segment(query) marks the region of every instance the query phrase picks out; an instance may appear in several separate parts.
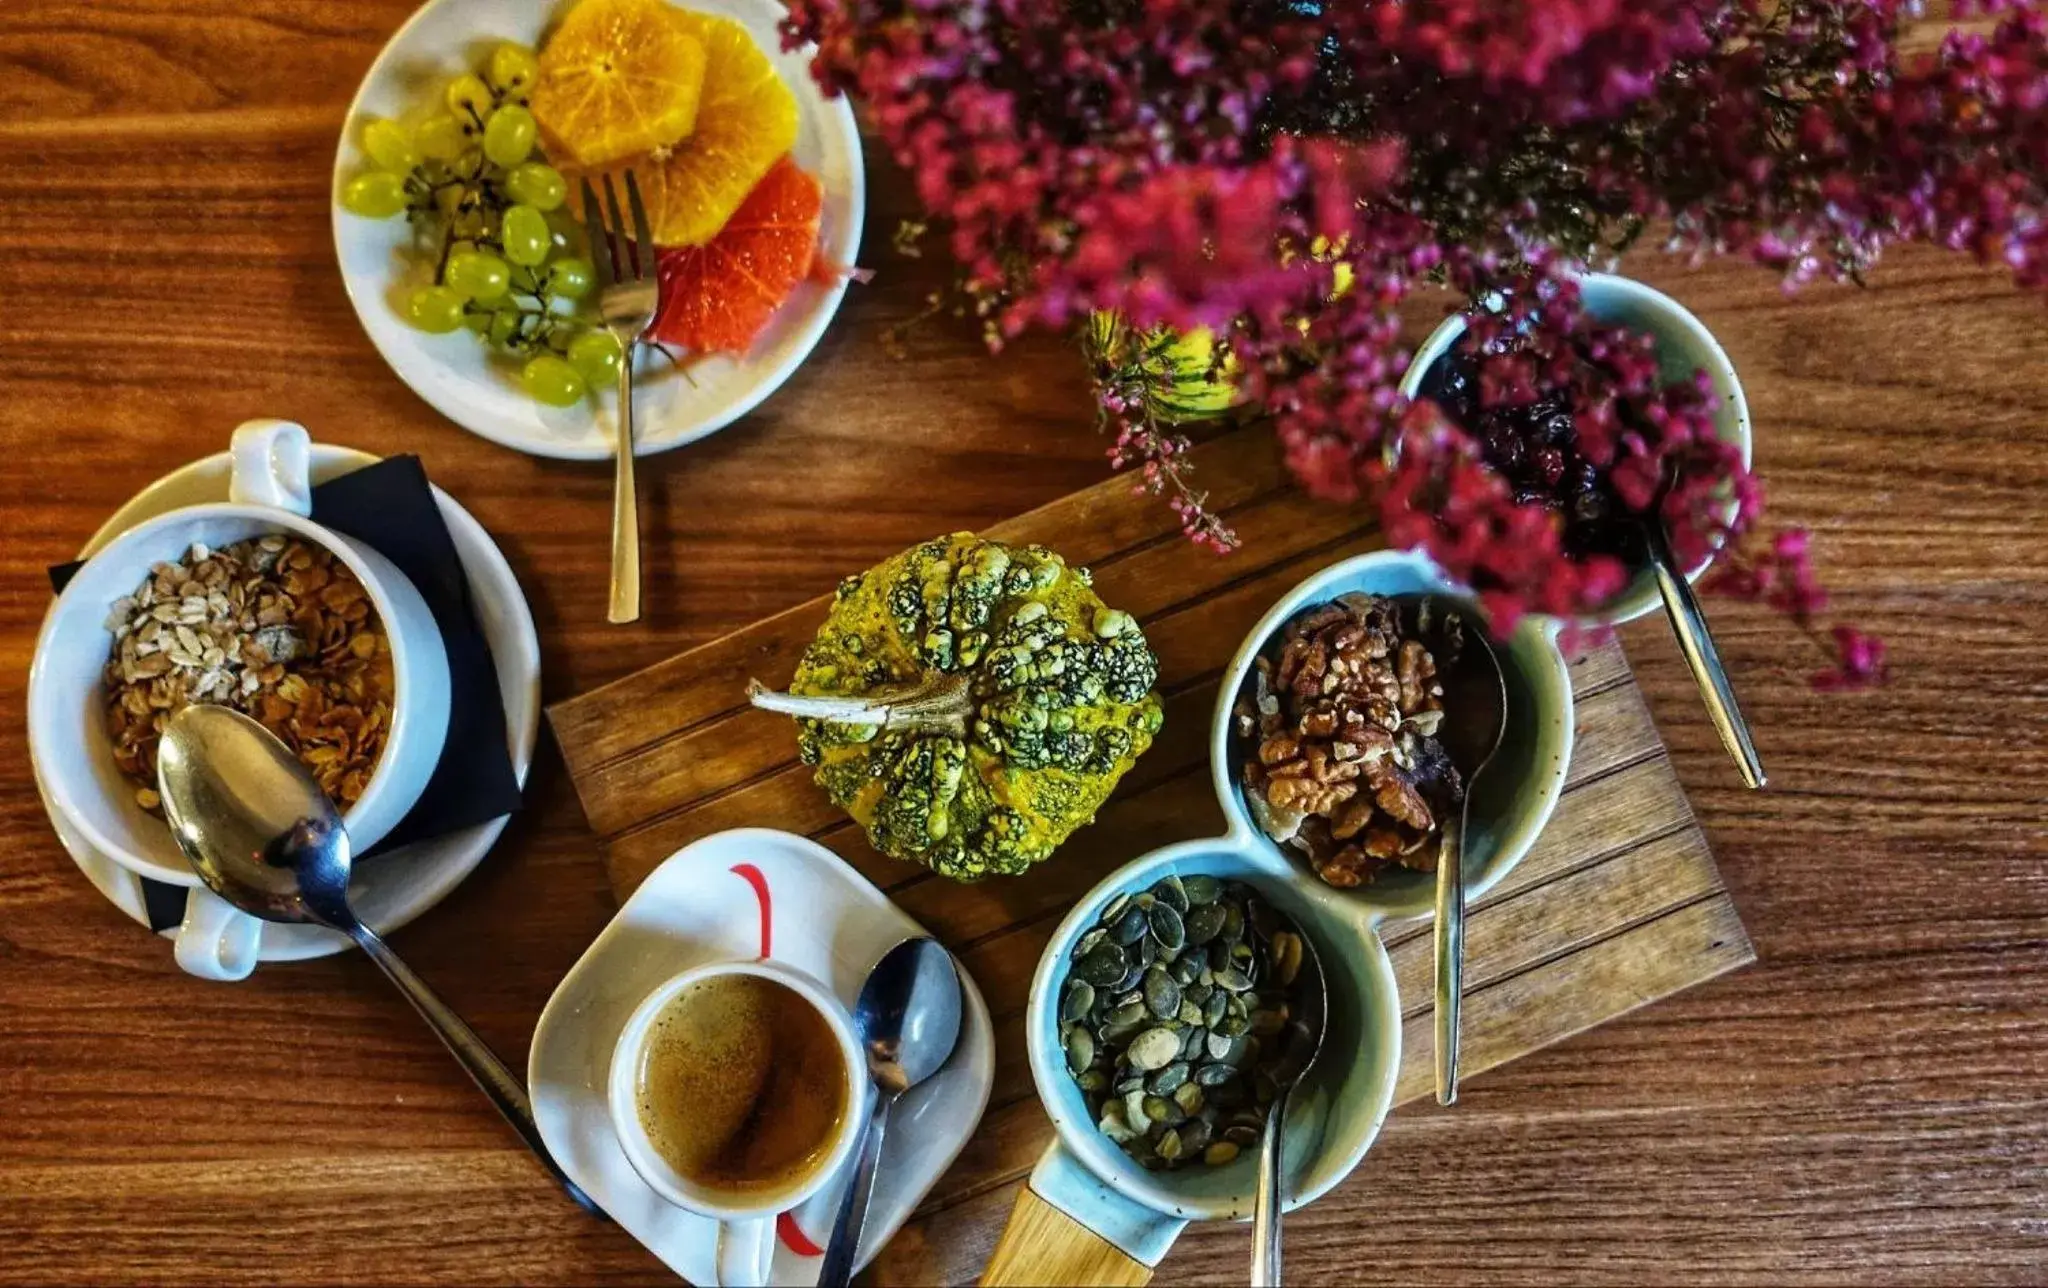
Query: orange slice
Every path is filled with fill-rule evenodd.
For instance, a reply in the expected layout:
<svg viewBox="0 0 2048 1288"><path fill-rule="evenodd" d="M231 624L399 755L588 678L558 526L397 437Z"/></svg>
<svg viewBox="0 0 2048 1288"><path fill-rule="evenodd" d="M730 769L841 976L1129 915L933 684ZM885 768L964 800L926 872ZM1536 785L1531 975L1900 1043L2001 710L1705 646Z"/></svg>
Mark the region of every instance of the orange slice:
<svg viewBox="0 0 2048 1288"><path fill-rule="evenodd" d="M692 135L674 147L628 163L639 179L655 242L664 247L701 245L714 238L776 161L793 147L799 127L795 97L743 24L727 18L672 9L673 21L702 44L707 53L703 93Z"/></svg>
<svg viewBox="0 0 2048 1288"><path fill-rule="evenodd" d="M785 156L772 167L714 239L705 245L668 250L661 256L662 306L655 325L656 338L696 353L746 351L800 282L810 276L816 256L823 194L819 182Z"/></svg>
<svg viewBox="0 0 2048 1288"><path fill-rule="evenodd" d="M707 66L706 45L678 20L679 13L661 0L580 0L563 20L539 55L539 74L531 96L531 110L559 159L582 167L600 166L675 144L693 131L698 119Z"/></svg>

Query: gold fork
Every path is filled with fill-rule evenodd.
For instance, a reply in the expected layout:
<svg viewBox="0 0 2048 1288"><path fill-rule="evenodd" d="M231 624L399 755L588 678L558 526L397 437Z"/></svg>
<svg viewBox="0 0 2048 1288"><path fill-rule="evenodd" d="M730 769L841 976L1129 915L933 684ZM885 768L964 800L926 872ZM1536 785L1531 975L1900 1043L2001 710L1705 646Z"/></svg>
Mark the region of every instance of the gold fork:
<svg viewBox="0 0 2048 1288"><path fill-rule="evenodd" d="M634 451L632 384L635 349L657 315L659 292L655 246L637 182L629 170L622 177L633 226L630 238L612 176L603 176L604 208L588 178L581 184L582 208L592 261L599 281L598 308L601 322L621 344L619 379L609 621L619 625L640 618L640 555Z"/></svg>

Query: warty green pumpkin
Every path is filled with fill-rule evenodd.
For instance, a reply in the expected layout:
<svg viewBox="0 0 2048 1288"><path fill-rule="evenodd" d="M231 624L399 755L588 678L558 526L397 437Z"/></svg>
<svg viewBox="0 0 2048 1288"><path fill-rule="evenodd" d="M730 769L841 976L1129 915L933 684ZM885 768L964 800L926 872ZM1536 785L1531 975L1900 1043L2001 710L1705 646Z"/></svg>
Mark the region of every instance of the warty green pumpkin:
<svg viewBox="0 0 2048 1288"><path fill-rule="evenodd" d="M800 753L829 797L862 825L877 850L962 880L1025 872L1088 822L1161 727L1157 660L1132 616L1109 607L1095 594L1089 573L1039 545L1017 547L960 533L927 541L841 583L828 618L804 653L788 693L751 686L755 705L798 717Z"/></svg>

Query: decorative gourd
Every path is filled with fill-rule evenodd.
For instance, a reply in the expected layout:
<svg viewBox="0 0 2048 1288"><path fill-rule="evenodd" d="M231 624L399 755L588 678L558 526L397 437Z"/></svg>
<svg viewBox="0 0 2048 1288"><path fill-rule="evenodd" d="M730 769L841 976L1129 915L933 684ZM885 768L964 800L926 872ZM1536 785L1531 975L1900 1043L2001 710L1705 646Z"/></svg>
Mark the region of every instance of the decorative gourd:
<svg viewBox="0 0 2048 1288"><path fill-rule="evenodd" d="M751 686L754 705L799 717L800 754L830 798L865 828L876 849L961 880L1025 872L1089 820L1161 726L1156 659L1131 615L1107 607L1091 588L1091 577L1040 546L1016 548L958 533L928 541L842 582L829 616L800 662L788 694Z"/></svg>

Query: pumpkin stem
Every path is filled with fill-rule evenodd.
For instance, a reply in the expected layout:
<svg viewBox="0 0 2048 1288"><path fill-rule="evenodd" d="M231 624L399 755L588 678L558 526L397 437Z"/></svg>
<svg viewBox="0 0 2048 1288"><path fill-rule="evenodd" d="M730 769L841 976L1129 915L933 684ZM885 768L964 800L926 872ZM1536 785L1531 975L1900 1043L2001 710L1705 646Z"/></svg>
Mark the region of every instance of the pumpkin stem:
<svg viewBox="0 0 2048 1288"><path fill-rule="evenodd" d="M756 680L749 682L748 697L753 706L791 716L837 723L875 725L891 731L947 734L964 738L974 708L970 683L966 675L934 672L914 684L878 689L862 696L809 696L771 690Z"/></svg>

